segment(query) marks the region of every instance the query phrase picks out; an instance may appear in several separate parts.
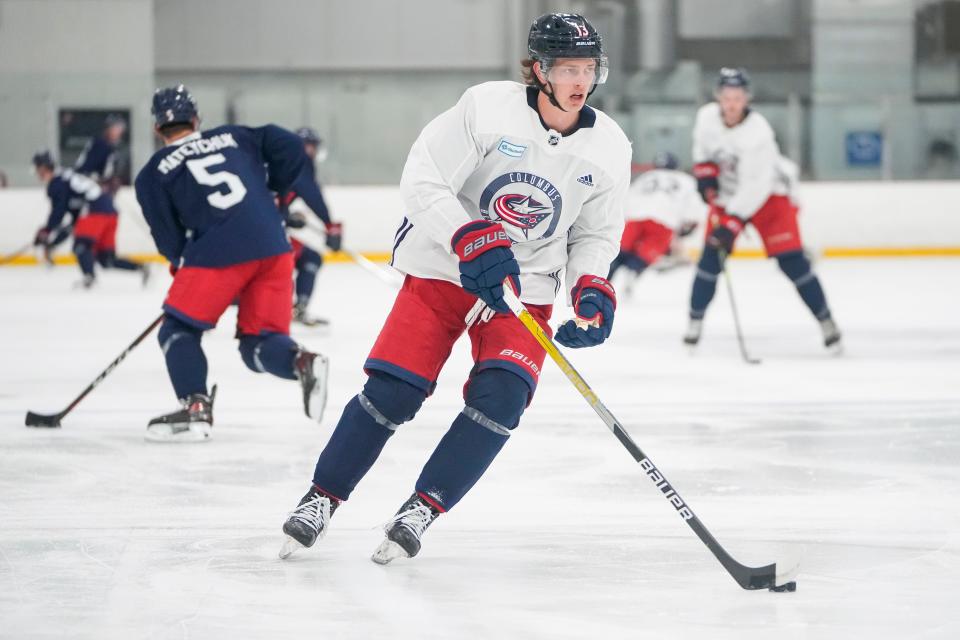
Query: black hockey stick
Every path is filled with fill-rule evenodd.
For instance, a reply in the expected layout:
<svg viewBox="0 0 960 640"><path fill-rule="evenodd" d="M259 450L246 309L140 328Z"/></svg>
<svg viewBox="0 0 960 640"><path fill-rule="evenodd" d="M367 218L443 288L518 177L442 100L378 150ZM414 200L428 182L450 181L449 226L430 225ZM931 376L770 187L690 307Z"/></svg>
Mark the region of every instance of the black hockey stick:
<svg viewBox="0 0 960 640"><path fill-rule="evenodd" d="M28 411L25 420L26 426L52 428L61 427L61 419L69 413L118 366L137 345L141 342L162 322L165 315L161 314L113 361L97 377L89 386L62 411L56 414L46 415Z"/></svg>
<svg viewBox="0 0 960 640"><path fill-rule="evenodd" d="M531 315L513 292L512 288L504 282L504 298L511 310L547 352L620 442L640 465L644 472L672 505L678 513L739 585L746 590L767 589L774 591L796 591L796 583L793 579L799 567L794 566L779 570L775 564L758 567L752 567L741 564L727 552L707 529L662 473L632 439L619 422L602 402Z"/></svg>
<svg viewBox="0 0 960 640"><path fill-rule="evenodd" d="M731 307L740 352L745 362L755 365L762 362L760 359L751 357L747 351L734 296L730 277L726 265L728 254L722 249L718 251L721 269L724 279Z"/></svg>

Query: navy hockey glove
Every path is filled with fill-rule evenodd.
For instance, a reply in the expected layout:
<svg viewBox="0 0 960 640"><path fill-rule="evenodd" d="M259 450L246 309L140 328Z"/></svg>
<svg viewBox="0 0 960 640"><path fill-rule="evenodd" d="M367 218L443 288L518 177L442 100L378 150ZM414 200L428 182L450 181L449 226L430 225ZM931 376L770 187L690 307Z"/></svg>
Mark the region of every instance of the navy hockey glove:
<svg viewBox="0 0 960 640"><path fill-rule="evenodd" d="M558 328L555 340L566 347L573 348L591 347L603 343L611 334L616 306L616 294L610 282L602 277L585 275L578 280L572 291L573 305L577 318L569 320Z"/></svg>
<svg viewBox="0 0 960 640"><path fill-rule="evenodd" d="M512 252L510 239L500 224L481 220L469 222L456 231L450 243L460 260L459 266L461 284L465 290L475 295L491 308L498 312L509 313L509 308L504 300L503 281L509 277L516 294L520 295L519 266Z"/></svg>
<svg viewBox="0 0 960 640"><path fill-rule="evenodd" d="M734 243L737 236L743 228L745 223L742 219L737 216L725 213L713 212L710 217L712 226L713 227L707 239L707 243L716 249L724 251L728 255L732 252Z"/></svg>
<svg viewBox="0 0 960 640"><path fill-rule="evenodd" d="M693 174L697 181L697 187L700 194L706 204L711 204L719 190L719 169L718 165L712 162L696 163L693 168Z"/></svg>
<svg viewBox="0 0 960 640"><path fill-rule="evenodd" d="M331 223L326 225L326 246L333 251L340 251L342 244L342 223Z"/></svg>

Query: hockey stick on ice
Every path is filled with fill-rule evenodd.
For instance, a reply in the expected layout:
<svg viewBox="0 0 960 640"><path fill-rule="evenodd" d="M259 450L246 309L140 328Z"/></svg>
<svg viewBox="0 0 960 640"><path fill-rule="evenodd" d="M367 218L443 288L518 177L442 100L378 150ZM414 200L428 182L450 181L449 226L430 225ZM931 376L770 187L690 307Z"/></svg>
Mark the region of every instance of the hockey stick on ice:
<svg viewBox="0 0 960 640"><path fill-rule="evenodd" d="M346 254L359 266L375 277L387 284L398 288L403 285L404 277L397 272L383 268L359 253L342 247L338 250ZM308 218L306 227L318 234L326 236L326 230Z"/></svg>
<svg viewBox="0 0 960 640"><path fill-rule="evenodd" d="M536 321L505 282L504 287L504 299L512 311L546 351L619 441L639 464L645 473L695 533L733 578L742 588L751 590L768 588L773 591L794 591L796 587L795 577L798 566L779 569L775 563L757 568L741 564L727 552L707 529L662 473L632 439L619 422L601 401L547 334Z"/></svg>
<svg viewBox="0 0 960 640"><path fill-rule="evenodd" d="M12 262L22 255L28 251L34 246L34 242L31 242L11 253L4 256L0 256L0 265Z"/></svg>
<svg viewBox="0 0 960 640"><path fill-rule="evenodd" d="M379 279L387 284L398 288L403 285L404 277L399 273L394 271L390 271L381 267L361 254L351 250L343 248L339 250L345 253L361 267Z"/></svg>
<svg viewBox="0 0 960 640"><path fill-rule="evenodd" d="M29 427L38 427L55 428L61 426L60 420L69 413L119 365L133 349L149 335L163 320L165 315L161 314L113 361L97 377L90 385L62 411L56 414L38 414L31 411L26 413L25 424Z"/></svg>
<svg viewBox="0 0 960 640"><path fill-rule="evenodd" d="M726 265L728 254L721 249L718 253L721 269L724 279L731 308L740 352L745 362L749 364L761 364L761 359L751 357L747 351L737 308L733 292L731 280Z"/></svg>

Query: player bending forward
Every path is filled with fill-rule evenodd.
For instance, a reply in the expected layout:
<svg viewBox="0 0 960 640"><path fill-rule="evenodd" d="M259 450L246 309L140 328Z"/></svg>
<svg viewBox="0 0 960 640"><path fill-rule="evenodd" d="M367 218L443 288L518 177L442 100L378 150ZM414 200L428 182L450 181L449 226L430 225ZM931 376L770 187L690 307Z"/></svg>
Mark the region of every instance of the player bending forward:
<svg viewBox="0 0 960 640"><path fill-rule="evenodd" d="M400 425L412 419L432 390L455 341L466 331L470 338L474 363L464 389L465 405L422 469L414 491L386 527L386 539L372 556L380 564L419 553L423 532L441 514L452 509L477 482L509 438L534 393L546 352L510 312L504 300L503 281L508 280L545 331L565 269L575 315L594 324L583 330L572 319L558 328L557 341L571 348L600 345L610 335L616 303L614 290L603 276L616 252L623 225L623 206L630 175L631 150L628 140L611 118L585 105L590 92L607 78L607 64L599 34L581 15L547 14L534 21L527 40L530 59L523 63L526 85L506 81L481 84L468 89L457 104L428 124L412 147L400 182L407 213L396 235L393 263L407 278L364 367L369 377L362 391L349 402L316 465L312 486L282 527L288 537L279 555L284 558L325 534L333 514L351 494Z"/></svg>
<svg viewBox="0 0 960 640"><path fill-rule="evenodd" d="M826 347L839 349L841 334L833 319L820 283L803 251L797 219L797 209L789 199L789 187L778 173L781 157L772 129L764 117L749 107L750 93L749 77L744 69L723 68L720 73L715 94L716 101L701 107L697 114L693 136L694 171L702 197L710 206L706 242L698 265L691 296L690 319L684 342L695 346L700 339L705 311L714 295L722 261L731 253L737 236L747 223L752 224L761 236L767 255L777 259L780 269L794 284L804 302L819 322Z"/></svg>
<svg viewBox="0 0 960 640"><path fill-rule="evenodd" d="M308 351L290 339L293 257L272 192L291 190L306 174L307 159L299 137L274 125L255 128L228 125L200 132L196 103L183 85L156 91L152 107L156 132L165 144L138 174L135 182L137 197L160 253L170 261L174 279L163 306L166 315L158 334L173 387L184 408L151 420L147 428L147 440L189 442L208 440L212 432L214 394L207 394L207 362L200 342L204 331L213 328L230 303L238 299L237 335L242 359L251 370L301 382L305 414L320 420L326 396L327 359Z"/></svg>
<svg viewBox="0 0 960 640"><path fill-rule="evenodd" d="M39 180L46 185L46 192L52 206L46 224L38 230L34 240L34 245L43 247L45 256L51 263L50 252L63 239L71 226L74 232L73 250L82 274L81 287L89 289L96 283L95 263L103 267L136 272L141 275L142 282L145 286L150 276L147 266L116 255L116 236L118 217L112 198L94 179L69 169L59 170L49 151L44 150L33 155L33 164Z"/></svg>
<svg viewBox="0 0 960 640"><path fill-rule="evenodd" d="M648 267L670 251L675 234L682 236L689 234L703 217L705 208L698 195L696 181L688 174L678 169L678 162L675 156L668 152L658 152L654 159L654 169L644 172L634 180L629 189L627 201L627 221L621 241L620 252L611 265L608 279L613 280L614 273L624 266L638 276Z"/></svg>

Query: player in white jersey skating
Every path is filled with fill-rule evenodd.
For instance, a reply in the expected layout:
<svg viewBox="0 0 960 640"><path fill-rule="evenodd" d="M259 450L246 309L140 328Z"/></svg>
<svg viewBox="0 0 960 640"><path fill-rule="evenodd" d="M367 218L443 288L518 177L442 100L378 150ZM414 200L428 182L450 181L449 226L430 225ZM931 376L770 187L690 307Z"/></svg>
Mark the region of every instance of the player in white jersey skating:
<svg viewBox="0 0 960 640"><path fill-rule="evenodd" d="M694 171L702 197L710 206L706 241L692 288L689 325L683 341L689 345L696 345L700 339L705 311L714 295L722 261L732 252L736 237L747 223L752 224L761 237L767 255L776 258L781 270L795 285L803 301L820 324L825 347L839 349L841 334L833 319L820 283L803 251L797 220L797 208L789 196L796 176L783 161L771 127L764 117L750 108L749 77L744 69L723 68L720 73L714 102L704 105L697 113L693 136Z"/></svg>
<svg viewBox="0 0 960 640"><path fill-rule="evenodd" d="M491 82L469 88L457 104L428 124L412 147L400 182L407 213L396 234L392 264L407 277L364 367L369 377L362 391L349 402L316 465L312 486L282 527L287 536L281 557L313 544L326 530L332 515L368 471L397 427L413 418L433 388L456 339L468 332L474 363L464 388L465 405L424 466L413 493L386 527L386 538L372 558L379 563L417 555L424 530L442 513L454 507L483 474L508 439L533 396L545 356L545 351L510 312L503 299L503 281L508 280L545 331L565 271L569 299L578 318L591 323L584 330L572 319L559 326L555 340L571 348L599 345L610 335L616 303L613 289L604 277L617 249L623 226L624 200L630 177L631 148L626 136L611 118L585 104L590 93L607 78L607 63L599 34L581 15L547 14L532 23L528 41L529 60L523 61L525 83Z"/></svg>
<svg viewBox="0 0 960 640"><path fill-rule="evenodd" d="M698 194L696 180L688 174L679 170L677 157L668 152L658 152L654 159L654 169L644 172L633 181L628 192L626 212L627 219L620 246L620 252L611 265L608 279L613 280L614 274L624 266L638 276L648 267L670 251L675 235L683 236L693 231L697 223L705 217L706 207Z"/></svg>

